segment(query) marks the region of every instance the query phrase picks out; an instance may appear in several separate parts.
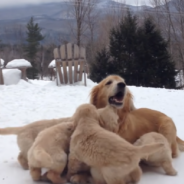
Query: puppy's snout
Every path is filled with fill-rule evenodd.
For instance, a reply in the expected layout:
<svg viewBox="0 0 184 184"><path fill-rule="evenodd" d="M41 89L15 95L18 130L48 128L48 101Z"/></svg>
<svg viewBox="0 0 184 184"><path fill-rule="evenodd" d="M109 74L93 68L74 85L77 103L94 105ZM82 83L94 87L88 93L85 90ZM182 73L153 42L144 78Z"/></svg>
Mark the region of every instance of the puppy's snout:
<svg viewBox="0 0 184 184"><path fill-rule="evenodd" d="M125 83L121 82L117 84L119 89L124 89L125 87Z"/></svg>

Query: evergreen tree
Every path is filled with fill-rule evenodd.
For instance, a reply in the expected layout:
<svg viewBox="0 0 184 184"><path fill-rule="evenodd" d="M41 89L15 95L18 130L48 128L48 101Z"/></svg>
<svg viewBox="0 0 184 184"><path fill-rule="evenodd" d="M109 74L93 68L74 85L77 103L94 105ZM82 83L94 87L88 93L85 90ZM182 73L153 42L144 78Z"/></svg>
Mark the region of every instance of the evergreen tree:
<svg viewBox="0 0 184 184"><path fill-rule="evenodd" d="M0 51L3 51L5 45L2 43L2 40L0 40Z"/></svg>
<svg viewBox="0 0 184 184"><path fill-rule="evenodd" d="M122 20L118 26L118 27L112 29L110 36L110 54L113 58L113 62L116 67L116 71L113 72L117 74L124 77L129 85L133 85L136 77L137 75L137 64L135 61L135 51L137 47L137 20L135 16L132 16L130 12L128 12L127 16L123 19Z"/></svg>
<svg viewBox="0 0 184 184"><path fill-rule="evenodd" d="M91 73L90 77L93 81L98 82L100 82L102 79L111 74L115 71L115 66L110 60L110 56L108 51L105 48L103 49L99 52L97 53L95 61L97 61L92 63L91 62L90 69L90 73Z"/></svg>
<svg viewBox="0 0 184 184"><path fill-rule="evenodd" d="M175 75L176 75L174 63L171 58L168 52L167 47L167 43L156 28L154 24L151 19L146 19L140 29L137 25L137 21L135 16L132 16L129 11L127 15L116 28L113 28L110 34L110 47L108 55L108 58L111 58L110 68L108 62L107 58L103 56L104 51L101 52L101 56L98 52L98 56L96 59L96 65L91 65L91 73L92 79L98 78L98 81L103 78L107 75L112 73L117 74L125 78L127 84L131 85L151 87L156 87L175 88ZM107 67L105 66L107 63Z"/></svg>
<svg viewBox="0 0 184 184"><path fill-rule="evenodd" d="M32 68L29 68L27 71L27 77L31 79L35 79L38 78L38 71L36 63L36 56L40 46L40 40L41 42L44 38L41 33L41 29L36 22L35 24L34 21L33 17L31 17L31 18L27 25L27 40L26 38L27 43L24 48L25 54L28 59L31 63L32 64Z"/></svg>
<svg viewBox="0 0 184 184"><path fill-rule="evenodd" d="M143 26L139 28L137 37L138 39L138 45L136 53L136 63L138 63L138 68L139 72L138 79L138 84L143 86L160 87L170 88L174 88L176 87L175 80L175 75L176 75L174 62L172 60L168 52L167 48L168 44L167 43L161 35L160 31L157 29L153 22L150 18L149 18L144 21L144 22Z"/></svg>

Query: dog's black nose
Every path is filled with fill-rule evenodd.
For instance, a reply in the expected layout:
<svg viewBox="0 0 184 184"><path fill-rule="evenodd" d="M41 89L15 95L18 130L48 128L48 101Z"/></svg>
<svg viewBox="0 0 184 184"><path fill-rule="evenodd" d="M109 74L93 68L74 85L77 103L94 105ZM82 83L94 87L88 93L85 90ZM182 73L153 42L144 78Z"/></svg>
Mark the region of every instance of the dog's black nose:
<svg viewBox="0 0 184 184"><path fill-rule="evenodd" d="M121 82L117 84L119 89L123 89L125 87L125 83Z"/></svg>

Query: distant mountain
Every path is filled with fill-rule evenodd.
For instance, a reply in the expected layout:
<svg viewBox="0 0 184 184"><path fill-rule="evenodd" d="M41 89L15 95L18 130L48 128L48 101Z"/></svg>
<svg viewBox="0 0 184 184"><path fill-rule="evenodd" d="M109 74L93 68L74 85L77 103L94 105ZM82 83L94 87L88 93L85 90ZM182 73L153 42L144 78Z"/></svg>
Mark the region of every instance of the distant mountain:
<svg viewBox="0 0 184 184"><path fill-rule="evenodd" d="M47 35L47 39L52 39L55 37L57 41L60 34L65 35L67 38L68 33L67 26L68 22L72 23L72 21L74 21L72 16L70 15L69 11L72 7L70 3L62 2L54 2L50 3L45 3L33 5L28 5L18 6L14 7L0 8L0 40L4 41L5 42L17 42L19 32L17 27L18 25L22 25L25 27L31 16L34 16L35 21L36 21L43 30L43 34ZM97 6L97 10L99 10L100 8L101 16L105 14L107 12L106 9L110 7L111 8L118 8L121 4L112 0L99 0ZM124 5L125 8L129 8L132 11L140 11L144 9L150 9L150 7L144 6L139 6L139 7L128 5ZM15 29L17 29L17 33L15 33Z"/></svg>

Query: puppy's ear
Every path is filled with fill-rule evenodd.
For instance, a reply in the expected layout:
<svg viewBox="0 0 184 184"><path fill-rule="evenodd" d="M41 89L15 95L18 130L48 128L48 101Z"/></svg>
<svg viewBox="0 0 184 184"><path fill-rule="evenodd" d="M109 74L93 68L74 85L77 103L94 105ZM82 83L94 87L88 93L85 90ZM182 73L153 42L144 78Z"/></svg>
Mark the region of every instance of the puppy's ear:
<svg viewBox="0 0 184 184"><path fill-rule="evenodd" d="M98 95L100 88L98 84L97 86L96 86L91 90L90 97L90 103L96 106L97 106Z"/></svg>
<svg viewBox="0 0 184 184"><path fill-rule="evenodd" d="M102 119L100 117L99 119L99 123L102 128L106 128L104 127L105 125Z"/></svg>
<svg viewBox="0 0 184 184"><path fill-rule="evenodd" d="M69 126L68 126L67 130L70 132L73 132L74 130L74 124Z"/></svg>

